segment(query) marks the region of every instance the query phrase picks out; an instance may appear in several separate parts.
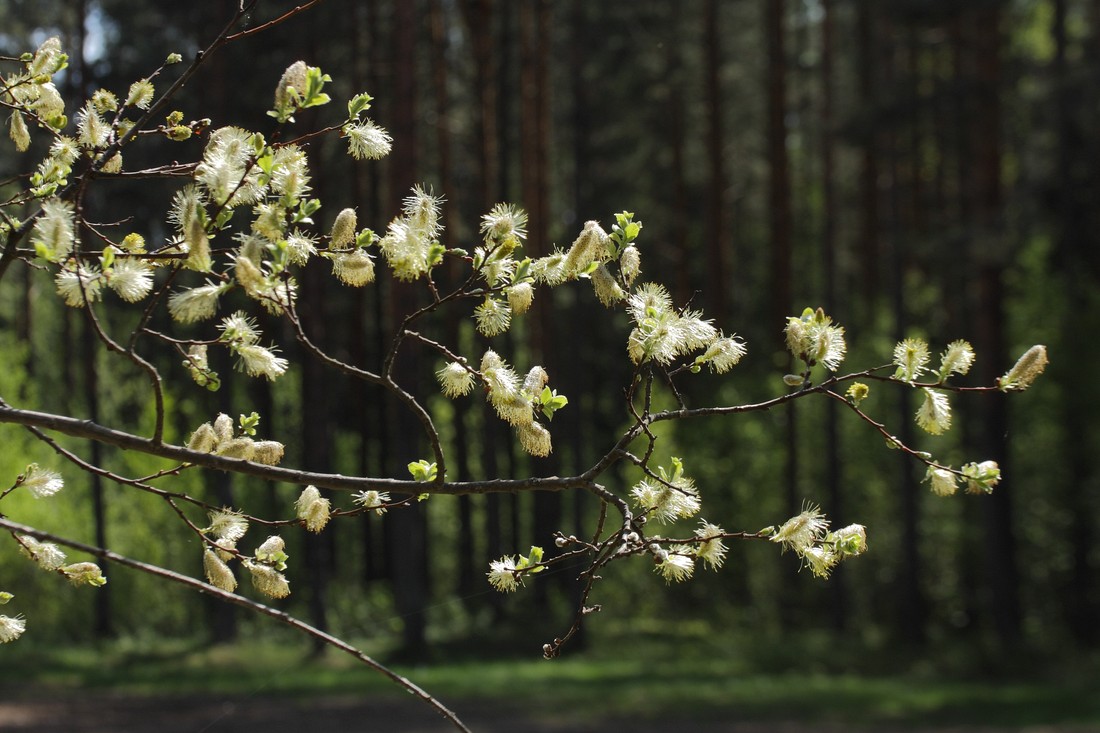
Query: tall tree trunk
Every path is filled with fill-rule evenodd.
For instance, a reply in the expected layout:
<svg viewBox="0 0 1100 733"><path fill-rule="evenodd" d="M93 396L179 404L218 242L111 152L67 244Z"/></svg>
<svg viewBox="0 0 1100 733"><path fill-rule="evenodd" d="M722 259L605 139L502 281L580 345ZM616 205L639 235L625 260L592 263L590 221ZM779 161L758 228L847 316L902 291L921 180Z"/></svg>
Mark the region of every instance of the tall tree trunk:
<svg viewBox="0 0 1100 733"><path fill-rule="evenodd" d="M885 253L889 269L888 290L894 321L893 340L899 341L908 336L910 317L906 295L906 275L912 267L909 244L912 235L914 215L911 196L914 150L907 146L913 140L904 124L893 124L888 132L890 228ZM897 459L898 481L898 515L901 521L900 558L897 617L901 638L913 645L921 645L926 641L927 603L922 583L923 565L920 543L920 487L913 463L908 456L899 455ZM907 63L907 50L890 43L884 50L884 88L897 88L908 82L908 75L917 71ZM897 397L898 438L906 445L913 445L916 438L913 421L912 396L908 390L899 390ZM887 38L895 38L906 34L906 28L898 30L885 19L882 24L887 30Z"/></svg>
<svg viewBox="0 0 1100 733"><path fill-rule="evenodd" d="M443 211L447 237L452 241L463 241L459 228L459 208L453 175L450 106L448 87L446 11L442 0L432 0L430 7L430 20L432 44L432 73L437 119L437 138L439 175L444 197L449 203ZM459 523L456 552L458 565L457 590L464 603L472 602L478 587L478 569L481 565L475 556L473 497L462 496L457 499ZM454 415L454 453L450 460L454 480L469 480L469 442L467 431L468 401L458 400L453 403ZM461 315L456 309L448 313L447 333L457 335L459 331Z"/></svg>
<svg viewBox="0 0 1100 733"><path fill-rule="evenodd" d="M679 0L670 0L666 7L666 20L676 41L665 44L666 75L669 80L669 96L664 117L668 124L667 137L671 155L672 220L670 238L670 252L664 255L673 267L672 285L676 303L687 302L693 292L692 263L693 259L688 240L688 192L685 177L685 121L684 78L682 48L678 41L681 32L682 4ZM720 318L721 314L713 313L713 317Z"/></svg>
<svg viewBox="0 0 1100 733"><path fill-rule="evenodd" d="M1001 167L1001 111L1000 98L1001 66L1000 11L996 3L973 10L971 25L973 37L969 46L973 53L976 88L974 97L975 107L971 137L975 158L972 180L974 188L975 220L979 228L971 258L978 280L976 290L978 299L975 346L982 359L977 365L981 383L992 384L1009 357L1006 344L1003 276L1004 251L998 251L1003 233ZM1013 489L1006 442L1008 430L1007 407L1003 399L990 399L982 402L980 446L986 459L996 460L1007 477L983 504L986 533L986 573L990 586L989 611L1001 643L1012 646L1020 640L1021 612L1018 592L1019 582L1013 526Z"/></svg>
<svg viewBox="0 0 1100 733"><path fill-rule="evenodd" d="M764 0L765 29L767 53L767 79L766 84L767 106L767 156L769 171L768 187L769 223L771 255L771 299L768 317L776 333L790 313L792 305L792 245L790 167L787 145L786 57L785 46L785 0ZM776 345L782 348L781 336Z"/></svg>
<svg viewBox="0 0 1100 733"><path fill-rule="evenodd" d="M791 311L792 291L792 247L790 167L787 149L786 100L785 4L783 0L765 0L764 18L767 53L766 91L767 99L767 138L769 225L771 254L770 301L767 313L769 322L777 335L772 348L783 349L781 326ZM785 408L784 482L787 513L793 515L798 512L800 504L799 480L798 425L796 406L792 400ZM783 624L788 627L795 625L795 604L792 596L782 600Z"/></svg>
<svg viewBox="0 0 1100 733"><path fill-rule="evenodd" d="M725 167L723 123L723 99L720 81L722 58L719 0L706 0L704 16L705 76L707 119L707 155L709 167L706 201L707 210L706 282L709 315L717 319L725 319L729 312L728 292L730 288L727 263L730 259L726 250L730 246L725 196L728 185Z"/></svg>
<svg viewBox="0 0 1100 733"><path fill-rule="evenodd" d="M529 214L527 251L532 257L547 254L549 235L549 197L550 175L547 169L550 117L548 74L549 61L550 23L549 3L545 0L536 0L520 5L521 77L521 110L520 119L522 156L520 174L524 202ZM552 341L556 315L540 301L532 311L530 345L532 359L546 368L550 375L556 374L561 361ZM547 547L547 557L557 554L557 548L548 542L552 533L562 526L562 494L558 492L535 493L530 507L532 511L533 542ZM560 469L559 454L553 453L548 458L537 460L537 472L558 473ZM546 604L550 583L542 582L535 586L536 601L541 605Z"/></svg>
<svg viewBox="0 0 1100 733"><path fill-rule="evenodd" d="M88 419L97 424L100 420L99 382L97 367L98 340L89 314L80 327L81 346L82 382L84 387ZM88 89L93 87L94 82L90 74L84 51L87 31L87 0L78 0L74 21L76 68L73 81L75 96L80 99L84 99ZM107 512L102 477L94 473L89 473L92 502L94 537L97 547L107 547ZM111 600L112 592L105 585L94 596L93 634L102 640L115 634ZM89 458L92 465L103 466L103 447L98 441L91 441L89 447ZM91 241L95 238L89 232L85 232L85 241Z"/></svg>
<svg viewBox="0 0 1100 733"><path fill-rule="evenodd" d="M494 46L493 30L494 0L462 0L461 7L470 36L474 54L476 108L475 113L476 146L478 153L478 173L476 177L477 203L484 213L492 206L496 195L492 189L497 177L498 144L496 88L494 82L496 71L493 52Z"/></svg>
<svg viewBox="0 0 1100 733"><path fill-rule="evenodd" d="M421 503L415 503L408 508L387 514L389 554L395 602L403 622L403 652L411 658L421 657L426 650L426 608L429 597L427 566L427 518ZM392 120L394 129L403 131L395 141L391 155L389 198L394 212L414 182L413 177L416 170L416 32L417 26L414 3L395 3L394 34L394 64ZM392 434L400 437L392 443L388 454L390 475L404 475L408 463L421 458L422 427L410 410L389 395L387 402L391 406ZM414 308L412 289L401 282L391 285L389 322L397 323ZM422 367L414 351L404 350L399 357L400 366L394 373L408 375L407 382L417 383Z"/></svg>
<svg viewBox="0 0 1100 733"><path fill-rule="evenodd" d="M836 278L836 213L837 203L834 165L833 64L834 38L834 0L824 0L822 5L821 38L821 182L823 197L821 223L821 234L823 289L827 312L832 313L839 319L843 319L843 308L837 297ZM844 516L844 507L840 458L840 434L838 424L838 405L830 400L825 407L825 437L826 441L825 472L826 493L829 498L828 511L838 518ZM830 619L834 630L843 631L846 626L847 585L844 567L839 566L830 583Z"/></svg>
<svg viewBox="0 0 1100 733"><path fill-rule="evenodd" d="M858 292L861 296L861 322L869 325L872 321L878 292L876 286L880 281L878 248L879 226L879 163L877 125L866 125L860 160L860 187L861 191L860 228L857 244L858 258L860 265ZM874 72L879 62L876 45L874 4L872 0L858 0L856 22L857 29L858 91L861 106L869 119L877 111L878 93Z"/></svg>
<svg viewBox="0 0 1100 733"><path fill-rule="evenodd" d="M361 381L357 379L350 389L349 402L353 408L352 429L359 437L358 469L361 475L384 475L387 433L385 429L384 402ZM372 288L359 288L355 290L349 328L351 336L348 348L353 363L364 365L377 364L384 349L384 335L380 327L384 289L379 285ZM379 3L354 3L351 30L351 44L354 63L352 70L356 89L377 89L383 84L379 73L381 50ZM380 166L356 165L351 178L353 199L361 221L382 221L381 182ZM387 577L380 518L368 513L361 520L359 541L363 558L362 576L365 583Z"/></svg>
<svg viewBox="0 0 1100 733"><path fill-rule="evenodd" d="M332 435L331 424L333 407L329 402L331 386L326 368L316 359L307 356L301 363L301 415L300 436L303 466L306 470L323 472L332 471ZM326 598L331 560L330 541L335 527L329 527L323 535L317 535L301 530L304 554L308 606L311 623L322 630L328 630L328 613ZM323 348L328 348L326 326L329 320L325 311L325 292L328 286L326 272L321 269L319 262L314 262L301 275L301 300L310 305L299 310L304 328L312 340ZM323 650L325 644L314 642L314 651L319 652Z"/></svg>
<svg viewBox="0 0 1100 733"><path fill-rule="evenodd" d="M1056 50L1054 62L1058 140L1056 225L1057 245L1055 264L1061 272L1066 302L1063 334L1092 333L1098 326L1091 274L1096 272L1098 238L1088 213L1090 193L1097 189L1095 166L1075 162L1074 157L1088 149L1080 117L1084 113L1079 87L1073 85L1068 63L1067 20L1067 0L1055 0L1052 30ZM1094 454L1094 421L1080 391L1089 390L1094 400L1098 389L1088 383L1063 391L1061 410L1068 463L1064 503L1070 518L1068 536L1071 558L1069 581L1063 590L1068 625L1076 639L1093 645L1100 637L1095 621L1100 615L1100 592L1098 588L1098 568L1090 559L1097 535L1094 520L1096 510L1089 489L1097 484ZM1077 384L1076 373L1081 364L1093 363L1100 351L1093 340L1069 337L1062 341L1060 357L1050 369L1060 384ZM1100 51L1100 3L1093 3L1093 38L1085 58L1090 65L1096 65Z"/></svg>

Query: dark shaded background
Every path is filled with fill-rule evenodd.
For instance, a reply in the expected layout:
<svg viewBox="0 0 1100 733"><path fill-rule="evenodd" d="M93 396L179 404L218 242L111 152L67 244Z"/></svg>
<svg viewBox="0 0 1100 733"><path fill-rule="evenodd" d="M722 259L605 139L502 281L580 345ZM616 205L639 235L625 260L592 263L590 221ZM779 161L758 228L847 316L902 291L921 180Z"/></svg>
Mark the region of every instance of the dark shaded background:
<svg viewBox="0 0 1100 733"><path fill-rule="evenodd" d="M684 424L665 438L697 478L712 518L730 529L754 529L783 520L809 498L840 522L868 524L872 553L821 584L767 547L733 547L728 569L667 593L645 567L607 579L594 631L630 619L695 619L777 635L797 626L872 644L951 645L962 639L985 653L1030 649L1056 654L1097 641L1100 600L1096 451L1098 278L1100 3L1093 0L886 0L374 1L326 0L287 24L219 51L177 101L184 115L271 132L271 94L284 67L300 58L334 76L334 106L300 114L297 130L337 121L346 98L364 89L376 98L371 115L395 137L393 154L379 163L355 164L334 137L310 145L323 226L345 205L380 231L415 182L445 195L448 242L473 244L478 217L497 201L515 201L531 214L527 253L534 257L570 243L585 221L629 209L642 221L643 272L750 344L750 358L729 378L700 377L686 397L694 406L760 399L784 390L783 318L819 304L847 328L852 369L886 363L897 338L924 334L937 352L954 338L969 338L980 358L966 383L989 384L1032 343L1046 343L1053 361L1047 375L1024 396L959 398L953 437L915 436L913 397L876 390L867 408L899 435L952 464L995 458L1007 476L991 497L933 498L915 465L886 450L868 429L813 403L733 422ZM578 496L435 498L426 506L296 539L295 608L318 625L358 637L400 633L406 652L422 652L430 638L541 638L564 628L576 589L565 572L507 599L485 591L487 561L549 540L552 530L592 530L594 510ZM542 297L523 326L500 344L519 364L543 363L571 402L555 421L556 453L537 465L517 453L509 435L471 401L439 406L456 478L578 472L609 447L622 418L626 321L591 316L596 301L584 288ZM276 387L233 376L216 396L180 390L178 435L217 412L261 412L266 431L288 444L287 463L308 469L402 476L406 462L424 455L404 414L363 385L344 384L305 360ZM19 53L56 32L73 55L68 91L124 90L174 50L188 58L230 18L235 2L10 1L0 6L4 52ZM40 405L89 417L140 414L141 400L100 361L74 358L90 347L79 318L38 297L51 286L27 270L0 310L0 330L27 346L21 361L28 382L73 385L70 391L39 390ZM233 638L242 627L232 612L183 597L168 604L135 603L148 589L122 575L105 592L40 615L36 632L62 638L146 630ZM333 354L368 363L378 358L393 316L425 296L384 282L360 292L332 291L322 264L301 275L304 325ZM87 532L195 573L193 558L103 487L87 486ZM113 183L94 204L101 222L125 217L150 240L163 236L171 185ZM213 475L204 490L221 501L258 501L275 513L288 513L295 492ZM127 165L197 158L203 140L128 154ZM463 312L436 322L437 335L481 351ZM427 383L437 365L409 360L407 384ZM274 18L295 3L261 2L251 24ZM262 326L297 356L275 320ZM26 166L6 146L0 164Z"/></svg>

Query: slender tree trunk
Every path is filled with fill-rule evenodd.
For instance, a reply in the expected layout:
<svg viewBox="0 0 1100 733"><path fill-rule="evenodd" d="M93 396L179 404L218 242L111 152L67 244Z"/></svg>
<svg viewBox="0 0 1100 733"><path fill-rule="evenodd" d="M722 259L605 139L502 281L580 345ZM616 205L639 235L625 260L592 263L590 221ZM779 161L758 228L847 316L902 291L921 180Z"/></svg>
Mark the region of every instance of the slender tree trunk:
<svg viewBox="0 0 1100 733"><path fill-rule="evenodd" d="M976 78L975 112L971 138L976 160L972 174L979 234L972 258L978 279L977 286L978 304L975 346L982 359L978 364L981 383L992 384L1009 358L1006 342L1003 277L1003 252L994 251L1003 234L1001 167L1001 106L1000 13L996 4L973 10L971 29L975 32L970 47L974 54ZM1021 630L1021 612L1018 592L1019 574L1016 562L1013 523L1013 489L1006 440L1008 430L1007 407L1003 399L983 400L980 446L986 459L997 460L1006 478L983 504L986 533L986 572L991 591L989 612L1001 642L1010 646L1019 642Z"/></svg>
<svg viewBox="0 0 1100 733"><path fill-rule="evenodd" d="M792 234L791 219L790 164L787 150L786 99L785 3L781 0L765 0L764 18L767 53L766 93L767 97L767 138L769 225L771 254L770 301L767 313L776 335L772 348L783 349L781 326L791 311L792 291ZM786 510L792 516L800 510L799 478L798 429L796 406L793 401L786 405L785 413L784 475ZM781 601L783 625L789 627L796 624L793 593Z"/></svg>
<svg viewBox="0 0 1100 733"><path fill-rule="evenodd" d="M426 650L426 608L429 600L427 540L427 518L422 505L417 503L405 509L387 514L389 555L395 602L403 622L403 651L412 658L421 657ZM394 211L413 184L416 167L416 30L418 26L414 3L395 3L393 102L392 110L393 128L403 132L395 141L391 155L389 198ZM388 471L390 475L404 475L409 462L421 459L420 450L424 443L420 423L405 406L389 397L392 412L393 435L400 436L390 445ZM402 283L392 283L390 302L390 322L396 323L414 308L413 291ZM418 382L422 367L414 350L404 350L399 357L401 366L394 372L410 383Z"/></svg>
<svg viewBox="0 0 1100 733"><path fill-rule="evenodd" d="M709 179L707 187L707 214L706 281L709 315L720 320L727 316L729 304L727 296L729 291L728 266L729 229L726 214L725 196L728 184L725 166L723 125L723 97L720 82L722 58L719 0L706 0L704 16L705 78L707 116L707 151Z"/></svg>
<svg viewBox="0 0 1100 733"><path fill-rule="evenodd" d="M670 224L671 251L663 256L670 261L674 269L673 283L675 300L680 303L687 302L692 293L692 254L690 250L688 235L689 207L687 186L685 178L685 122L684 77L682 51L678 38L681 31L682 3L678 0L670 0L666 8L666 20L677 41L665 45L666 76L669 80L669 96L664 117L668 124L668 145L671 152L670 184L672 192L672 209L674 216ZM717 319L722 314L712 313Z"/></svg>
<svg viewBox="0 0 1100 733"><path fill-rule="evenodd" d="M1088 149L1079 116L1083 114L1079 87L1072 85L1068 61L1067 22L1067 0L1055 0L1052 30L1056 50L1054 62L1056 89L1058 144L1057 204L1056 208L1058 245L1056 264L1060 270L1067 303L1063 334L1089 333L1099 325L1089 273L1096 271L1096 251L1100 245L1088 213L1088 192L1095 191L1097 175L1093 166L1075 165L1074 157ZM1096 483L1092 417L1080 393L1087 389L1095 400L1096 386L1085 384L1064 391L1061 407L1068 475L1064 495L1070 522L1068 533L1071 561L1069 580L1063 591L1068 624L1075 638L1094 645L1100 636L1095 620L1100 616L1100 597L1097 568L1090 558L1097 534L1093 521L1096 510L1088 489ZM1075 384L1078 365L1092 363L1100 351L1093 339L1069 338L1062 340L1060 357L1052 366L1052 373L1060 384ZM1100 3L1093 3L1093 38L1086 56L1089 64L1096 64L1100 51Z"/></svg>
<svg viewBox="0 0 1100 733"><path fill-rule="evenodd" d="M476 180L478 207L487 212L494 202L493 184L496 180L498 138L496 89L494 82L496 71L493 54L494 42L492 31L494 0L462 0L461 5L474 52L476 113L476 145L478 152L478 173Z"/></svg>
<svg viewBox="0 0 1100 733"><path fill-rule="evenodd" d="M777 330L789 314L792 306L792 245L790 167L787 145L786 59L785 46L785 0L764 0L765 29L767 52L767 157L769 169L768 190L770 244L771 248L771 298L769 318Z"/></svg>
<svg viewBox="0 0 1100 733"><path fill-rule="evenodd" d="M439 159L439 175L444 197L450 203L443 209L448 240L463 241L459 226L459 209L453 174L450 105L448 89L447 33L446 12L442 0L432 0L430 7L430 20L432 44L432 74L437 116L437 143ZM478 588L478 564L475 553L473 497L463 496L457 498L459 523L456 552L458 568L457 587L459 597L467 603L472 601ZM467 424L468 400L458 400L453 403L455 436L454 441L454 453L451 459L454 480L470 479L468 462L470 446ZM454 335L459 333L461 314L454 310L448 314L447 333Z"/></svg>
<svg viewBox="0 0 1100 733"><path fill-rule="evenodd" d="M837 297L836 278L836 213L837 203L834 165L833 114L833 102L834 0L824 0L822 5L821 40L821 181L823 195L821 233L823 288L827 310L843 320L843 308ZM830 400L825 409L825 436L826 440L825 481L829 504L828 511L834 516L844 516L843 478L840 461L840 434L838 424L838 405ZM839 632L846 628L847 612L846 574L844 567L839 566L830 581L831 604L830 617L833 628Z"/></svg>
<svg viewBox="0 0 1100 733"><path fill-rule="evenodd" d="M79 328L82 357L80 361L83 368L81 378L84 388L89 421L98 423L100 418L99 381L97 367L98 340L89 315ZM87 30L86 26L88 9L86 0L78 0L74 20L75 40L74 47L76 64L73 84L77 98L83 99L87 89L93 85L84 52ZM107 547L107 512L102 477L90 472L89 479L92 497L93 524L95 541L99 547ZM103 640L115 634L111 600L112 592L105 586L94 595L93 634ZM93 465L103 466L103 449L100 443L93 441L89 445L89 459ZM85 232L86 239L91 240L89 233Z"/></svg>
<svg viewBox="0 0 1100 733"><path fill-rule="evenodd" d="M868 324L872 321L879 277L878 239L879 235L879 201L878 178L879 161L876 126L868 126L862 145L860 183L862 203L860 213L860 229L857 247L860 266L858 291L862 297L861 321ZM878 99L874 71L878 63L875 40L875 20L873 0L857 0L857 27L858 91L861 105L869 115L877 110Z"/></svg>
<svg viewBox="0 0 1100 733"><path fill-rule="evenodd" d="M301 363L301 409L300 442L304 469L314 471L332 471L331 445L332 441L331 423L333 408L329 401L331 387L325 367L317 360L307 356ZM322 630L328 630L328 616L326 598L331 560L329 539L336 527L329 527L324 535L314 535L301 530L306 576L305 580L311 623ZM326 325L329 321L324 306L327 274L318 266L322 263L313 263L301 275L301 298L309 307L300 309L304 328L312 340L324 348L328 346ZM314 650L319 653L324 647L323 643L314 643Z"/></svg>

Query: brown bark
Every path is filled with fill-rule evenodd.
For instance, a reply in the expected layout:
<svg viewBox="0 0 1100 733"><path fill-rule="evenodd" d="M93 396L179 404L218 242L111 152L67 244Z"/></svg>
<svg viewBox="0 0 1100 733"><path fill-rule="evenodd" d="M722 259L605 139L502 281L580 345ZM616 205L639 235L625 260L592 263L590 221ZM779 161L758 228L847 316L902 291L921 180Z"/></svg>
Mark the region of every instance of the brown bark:
<svg viewBox="0 0 1100 733"><path fill-rule="evenodd" d="M422 504L416 503L407 509L386 514L388 556L395 602L402 619L403 652L411 658L422 656L426 649L426 608L429 596L427 565L427 519ZM416 70L417 20L414 3L399 2L394 5L394 61L391 100L392 128L402 132L395 139L389 159L389 198L391 210L398 211L401 200L413 185L417 159ZM413 413L391 398L388 403L387 423L396 439L389 445L387 472L394 476L407 475L406 464L420 458L422 428ZM395 282L391 284L388 322L396 324L415 307L412 286ZM422 367L414 350L405 350L399 355L400 365L394 373L407 376L408 383L420 383Z"/></svg>
<svg viewBox="0 0 1100 733"><path fill-rule="evenodd" d="M475 67L475 97L478 103L476 113L476 147L478 151L478 171L476 187L478 192L478 204L483 211L487 211L493 205L495 197L493 186L497 176L497 154L498 136L496 112L496 90L494 83L496 72L493 53L494 43L492 28L494 1L490 0L463 0L461 6L473 47Z"/></svg>
<svg viewBox="0 0 1100 733"><path fill-rule="evenodd" d="M720 320L726 317L728 310L728 295L729 230L726 214L725 197L728 184L725 166L723 124L723 99L720 81L722 58L719 6L719 0L707 0L704 13L705 79L707 118L706 144L709 165L706 201L707 240L706 251L706 287L709 315Z"/></svg>
<svg viewBox="0 0 1100 733"><path fill-rule="evenodd" d="M833 57L835 36L834 19L834 0L824 0L822 5L821 42L821 181L823 196L821 223L821 239L823 290L828 312L842 319L843 309L837 298L836 277L836 190L834 164L833 113L834 108ZM828 510L833 516L844 516L843 479L840 460L840 435L838 423L838 405L831 400L826 407L825 420L826 453L825 460L825 485L829 503ZM835 572L830 584L830 619L834 630L843 631L847 625L847 603L846 574L842 565Z"/></svg>
<svg viewBox="0 0 1100 733"><path fill-rule="evenodd" d="M858 261L860 265L858 291L862 299L861 320L870 324L879 272L878 238L879 234L879 192L878 188L879 162L876 125L867 124L864 132L860 165L860 187L862 203L860 209L860 229L857 241ZM878 60L875 41L875 17L871 0L858 0L856 22L857 28L858 92L861 105L868 117L875 113L878 102L878 94L874 73Z"/></svg>
<svg viewBox="0 0 1100 733"><path fill-rule="evenodd" d="M774 332L780 335L779 327L790 313L792 306L792 244L790 166L787 148L786 103L785 0L764 0L764 6L767 64L766 92L767 98L767 157L769 169L768 189L769 223L771 255L771 299L769 313L769 322L775 325ZM775 345L782 349L781 334Z"/></svg>
<svg viewBox="0 0 1100 733"><path fill-rule="evenodd" d="M1075 164L1074 157L1087 148L1082 127L1079 89L1073 85L1068 59L1067 18L1067 0L1055 0L1052 28L1056 51L1054 62L1056 89L1058 144L1057 190L1056 194L1057 244L1056 264L1060 270L1067 303L1063 334L1089 333L1100 321L1090 304L1096 300L1090 293L1093 280L1088 276L1095 264L1089 262L1100 245L1089 215L1089 193L1096 188L1094 167ZM1100 616L1100 593L1097 582L1100 571L1090 557L1096 540L1096 530L1092 520L1095 511L1089 489L1096 481L1092 419L1079 389L1065 389L1060 406L1068 460L1064 495L1070 521L1068 532L1071 561L1070 572L1062 594L1066 599L1066 616L1069 627L1076 638L1087 643L1095 643L1100 636L1095 620ZM1098 349L1090 339L1064 339L1061 356L1052 366L1052 377L1062 384L1073 384L1080 364L1094 363ZM1096 64L1100 51L1100 3L1092 3L1093 36L1086 52L1091 64ZM1095 388L1085 385L1083 389L1095 392Z"/></svg>
<svg viewBox="0 0 1100 733"><path fill-rule="evenodd" d="M1000 100L1001 66L1000 11L995 4L973 10L970 26L974 33L969 46L973 54L975 78L975 105L970 138L976 157L972 178L974 189L975 219L980 235L971 254L972 266L977 272L978 311L975 325L975 349L983 356L978 365L981 383L992 384L1009 358L1006 342L1003 273L1005 254L1001 248L1003 192L1001 178L1001 107ZM1013 488L1006 441L1008 430L1007 406L1003 398L983 402L980 445L984 458L998 461L1006 478L983 504L985 527L986 573L990 587L988 611L1002 644L1013 645L1019 641L1021 632L1021 614L1018 595L1019 575L1016 561L1013 522Z"/></svg>

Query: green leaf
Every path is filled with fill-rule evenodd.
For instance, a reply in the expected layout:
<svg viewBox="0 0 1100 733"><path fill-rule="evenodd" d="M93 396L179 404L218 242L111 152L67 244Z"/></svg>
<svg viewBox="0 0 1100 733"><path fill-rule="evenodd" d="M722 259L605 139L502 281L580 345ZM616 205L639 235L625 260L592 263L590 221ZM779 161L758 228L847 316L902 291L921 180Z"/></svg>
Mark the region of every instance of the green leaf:
<svg viewBox="0 0 1100 733"><path fill-rule="evenodd" d="M373 98L368 93L361 93L354 96L348 103L348 113L349 119L357 118L359 114L369 109L371 105L370 104Z"/></svg>
<svg viewBox="0 0 1100 733"><path fill-rule="evenodd" d="M420 482L430 482L435 481L438 475L438 468L436 463L422 459L418 461L409 463L407 467L414 480Z"/></svg>
<svg viewBox="0 0 1100 733"><path fill-rule="evenodd" d="M563 395L558 395L556 390L551 390L547 385L538 396L538 402L541 410L548 420L552 420L555 412L565 407L568 403L568 399Z"/></svg>
<svg viewBox="0 0 1100 733"><path fill-rule="evenodd" d="M546 567L533 567L542 561L544 553L543 548L536 546L531 546L528 557L520 557L520 563L517 564L517 570L521 565L525 568L530 568L529 573L534 574L544 571Z"/></svg>
<svg viewBox="0 0 1100 733"><path fill-rule="evenodd" d="M302 103L302 108L308 108L327 104L331 99L328 94L321 93L314 95Z"/></svg>
<svg viewBox="0 0 1100 733"><path fill-rule="evenodd" d="M239 415L239 424L241 432L249 436L255 436L257 427L261 418L254 410L250 415Z"/></svg>
<svg viewBox="0 0 1100 733"><path fill-rule="evenodd" d="M513 278L513 283L519 283L521 282L530 276L531 264L531 258L526 258L517 264Z"/></svg>
<svg viewBox="0 0 1100 733"><path fill-rule="evenodd" d="M371 229L364 229L356 235L355 243L357 248L364 248L370 246L374 242L376 235Z"/></svg>
<svg viewBox="0 0 1100 733"><path fill-rule="evenodd" d="M218 214L215 220L215 225L216 229L220 230L224 229L232 218L235 212L235 209L227 208L223 208Z"/></svg>

